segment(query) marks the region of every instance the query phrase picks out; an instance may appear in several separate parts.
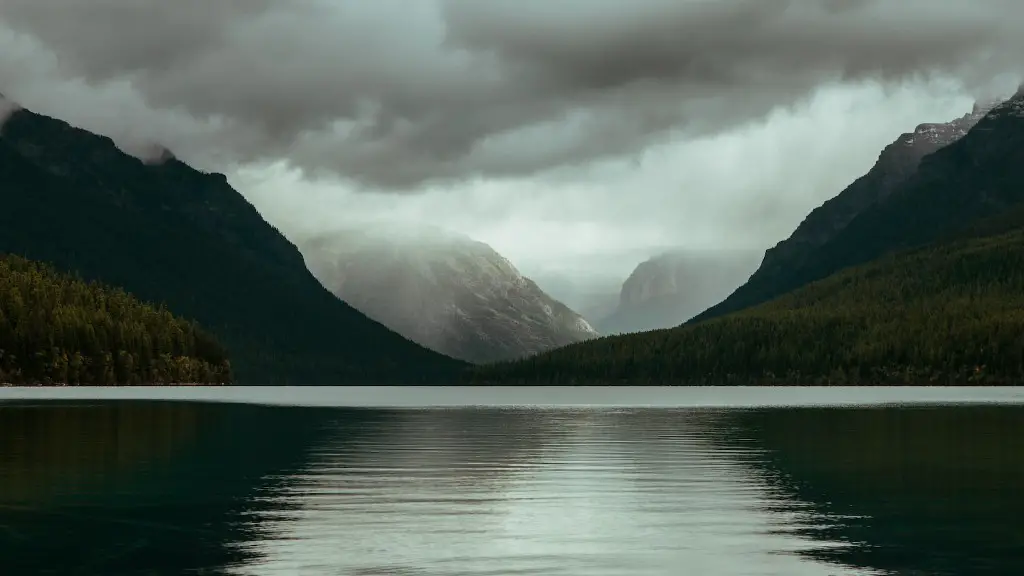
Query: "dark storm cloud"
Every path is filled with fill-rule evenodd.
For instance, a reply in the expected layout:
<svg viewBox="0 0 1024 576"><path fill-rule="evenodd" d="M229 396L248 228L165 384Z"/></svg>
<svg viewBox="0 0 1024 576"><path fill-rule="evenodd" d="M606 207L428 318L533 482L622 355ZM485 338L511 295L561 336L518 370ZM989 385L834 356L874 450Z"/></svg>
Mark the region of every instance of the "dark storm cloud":
<svg viewBox="0 0 1024 576"><path fill-rule="evenodd" d="M170 2L115 0L0 0L0 17L16 30L31 33L47 46L54 50L70 69L91 78L102 78L141 70L166 71L176 66L187 65L187 60L222 46L232 23L265 12L271 0L177 0Z"/></svg>
<svg viewBox="0 0 1024 576"><path fill-rule="evenodd" d="M47 50L57 57L52 68L65 78L82 78L78 90L114 82L126 83L149 108L187 114L195 129L165 122L143 127L108 126L107 132L139 134L194 150L175 150L185 157L214 150L240 162L285 156L304 169L339 174L374 187L410 187L427 182L531 173L634 153L679 131L697 134L726 129L803 98L823 83L871 78L897 80L934 73L951 74L971 87L983 85L998 73L1020 73L1024 48L1024 4L1018 0L629 0L215 0L0 0L0 34L22 34L36 42L23 56L48 61ZM42 83L33 66L0 57L0 88L16 96L20 83Z"/></svg>

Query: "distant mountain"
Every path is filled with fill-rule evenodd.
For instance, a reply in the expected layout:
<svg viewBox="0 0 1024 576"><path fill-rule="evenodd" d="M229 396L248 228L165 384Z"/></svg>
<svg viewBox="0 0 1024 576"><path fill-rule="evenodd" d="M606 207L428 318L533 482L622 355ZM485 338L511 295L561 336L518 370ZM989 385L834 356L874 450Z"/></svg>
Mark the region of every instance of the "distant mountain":
<svg viewBox="0 0 1024 576"><path fill-rule="evenodd" d="M120 151L110 139L23 109L12 111L0 130L0 250L53 264L56 268L123 288L144 301L166 304L172 312L200 322L225 346L232 361L236 382L243 384L327 384L442 381L464 364L411 343L333 297L307 270L298 249L269 224L220 174L201 173L163 152L147 163Z"/></svg>
<svg viewBox="0 0 1024 576"><path fill-rule="evenodd" d="M451 356L473 362L486 362L516 358L598 336L593 328L578 314L549 296L488 245L463 236L428 228L417 229L377 228L363 231L350 230L321 235L299 242L308 266L322 283L341 299L399 333L424 346Z"/></svg>
<svg viewBox="0 0 1024 576"><path fill-rule="evenodd" d="M748 279L759 261L759 255L752 252L703 254L686 251L673 251L658 255L638 265L623 284L616 309L609 315L597 321L595 327L603 334L629 333L678 326L717 301Z"/></svg>
<svg viewBox="0 0 1024 576"><path fill-rule="evenodd" d="M468 382L479 384L577 385L582 384L762 385L1016 385L1024 380L1024 366L1021 362L1024 310L1024 210L1017 210L1014 229L1002 234L950 241L891 256L847 270L801 288L775 300L730 315L672 329L608 337L566 347L519 361L476 368Z"/></svg>
<svg viewBox="0 0 1024 576"><path fill-rule="evenodd" d="M767 251L761 264L747 282L722 302L697 316L694 321L724 314L763 302L804 284L807 280L801 270L808 266L821 248L839 235L858 216L877 204L885 202L894 192L915 174L923 158L962 138L1001 102L988 102L975 105L971 112L950 122L919 125L913 133L905 133L883 149L876 163L869 171L836 196L811 212L789 238Z"/></svg>
<svg viewBox="0 0 1024 576"><path fill-rule="evenodd" d="M889 191L886 198L866 208L775 284L757 284L753 279L725 302L736 306L761 300L760 304L727 315L721 307L682 327L624 336L609 337L567 347L521 361L476 369L476 383L529 383L842 384L966 384L983 383L1016 384L1024 380L1022 354L1024 271L1024 89L989 111L965 136L921 159L917 170ZM736 304L737 295L748 299Z"/></svg>

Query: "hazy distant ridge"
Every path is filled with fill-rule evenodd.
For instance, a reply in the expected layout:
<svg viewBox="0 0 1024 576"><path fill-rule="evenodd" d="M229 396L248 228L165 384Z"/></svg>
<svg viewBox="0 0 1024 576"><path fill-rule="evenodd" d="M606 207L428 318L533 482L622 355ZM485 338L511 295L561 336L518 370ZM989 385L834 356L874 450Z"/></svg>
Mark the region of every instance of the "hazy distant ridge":
<svg viewBox="0 0 1024 576"><path fill-rule="evenodd" d="M513 359L595 337L597 333L584 318L547 294L488 245L465 236L431 228L385 227L379 226L344 230L312 237L299 242L308 266L324 285L340 298L364 313L417 343L451 356L473 362L484 362Z"/></svg>

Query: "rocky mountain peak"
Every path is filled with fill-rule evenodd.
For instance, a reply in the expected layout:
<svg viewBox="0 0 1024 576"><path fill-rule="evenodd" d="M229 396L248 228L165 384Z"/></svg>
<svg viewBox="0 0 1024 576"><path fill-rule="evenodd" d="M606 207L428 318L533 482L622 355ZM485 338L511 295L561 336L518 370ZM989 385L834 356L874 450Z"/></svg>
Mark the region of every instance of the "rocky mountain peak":
<svg viewBox="0 0 1024 576"><path fill-rule="evenodd" d="M892 191L916 171L922 159L932 153L961 139L990 113L1004 104L1000 101L976 101L971 111L949 122L920 124L911 132L903 134L882 150L876 163L867 174L857 180L839 194L811 212L789 238L767 251L762 264L754 276L782 274L787 267L798 264L806 251L822 245L834 237L859 214L871 206L886 199Z"/></svg>
<svg viewBox="0 0 1024 576"><path fill-rule="evenodd" d="M352 382L412 382L439 369L447 380L463 364L417 346L336 299L308 272L300 252L220 175L207 174L178 161L149 166L117 147L113 140L23 108L8 117L0 132L0 250L52 264L55 268L122 288L142 300L163 303L171 311L204 324L228 349L237 381L250 384L340 384Z"/></svg>
<svg viewBox="0 0 1024 576"><path fill-rule="evenodd" d="M759 254L753 251L727 251L706 253L683 250L675 250L659 254L639 264L624 282L620 292L619 304L615 311L597 323L598 331L609 334L666 328L678 325L712 304L747 279L759 262Z"/></svg>
<svg viewBox="0 0 1024 576"><path fill-rule="evenodd" d="M1005 117L1009 116L1016 117L1024 117L1024 85L1022 85L1013 96L993 107L986 116L991 117Z"/></svg>
<svg viewBox="0 0 1024 576"><path fill-rule="evenodd" d="M718 316L760 303L793 289L822 278L844 267L865 262L884 253L914 247L956 232L973 219L996 215L1020 204L1022 171L1018 169L1024 160L1024 92L1019 91L1016 95L991 108L983 102L971 113L948 124L948 133L958 136L952 142L917 146L923 150L934 149L923 157L904 167L900 177L878 165L839 194L811 212L790 238L768 251L761 266L748 282L719 304L694 317L696 321ZM965 126L971 126L963 136L959 136Z"/></svg>
<svg viewBox="0 0 1024 576"><path fill-rule="evenodd" d="M961 138L993 109L1002 103L1002 99L997 101L975 101L971 111L961 117L945 123L927 123L918 125L913 133L903 135L900 141L907 145L912 145L925 143L933 145L945 146ZM932 146L927 145L922 149L931 149Z"/></svg>
<svg viewBox="0 0 1024 576"><path fill-rule="evenodd" d="M620 306L627 306L638 305L656 298L679 293L686 283L686 276L688 271L683 254L671 253L657 255L639 264L624 282L620 294Z"/></svg>

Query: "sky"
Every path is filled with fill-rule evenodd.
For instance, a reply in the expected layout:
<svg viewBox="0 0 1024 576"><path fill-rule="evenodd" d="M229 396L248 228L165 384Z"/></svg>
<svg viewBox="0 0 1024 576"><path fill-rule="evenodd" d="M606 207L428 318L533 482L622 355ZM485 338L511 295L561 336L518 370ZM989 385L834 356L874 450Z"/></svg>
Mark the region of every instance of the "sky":
<svg viewBox="0 0 1024 576"><path fill-rule="evenodd" d="M0 0L0 93L28 108L112 137L124 150L143 156L162 145L197 168L223 173L274 224L292 238L355 223L392 222L444 226L489 243L530 276L620 282L637 263L665 249L762 251L786 237L811 209L835 194L870 167L882 147L921 122L948 121L969 111L973 101L1017 86L1024 70L1024 1L1004 0L232 0Z"/></svg>

